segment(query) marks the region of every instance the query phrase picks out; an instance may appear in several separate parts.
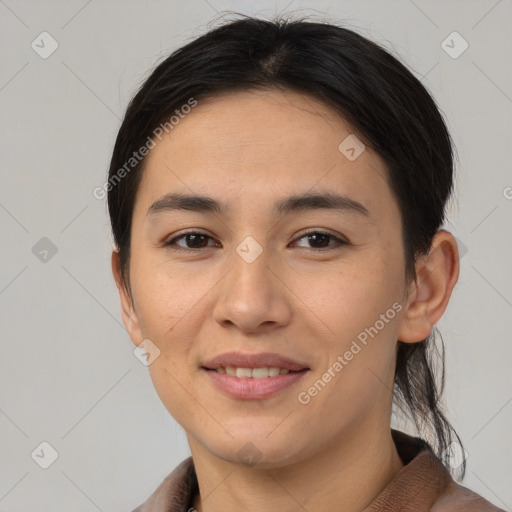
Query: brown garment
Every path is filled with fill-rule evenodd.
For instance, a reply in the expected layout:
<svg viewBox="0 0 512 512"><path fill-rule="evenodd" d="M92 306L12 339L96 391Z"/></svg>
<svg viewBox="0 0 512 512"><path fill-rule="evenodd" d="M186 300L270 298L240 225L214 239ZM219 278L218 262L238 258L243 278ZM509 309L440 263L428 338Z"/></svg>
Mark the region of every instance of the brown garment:
<svg viewBox="0 0 512 512"><path fill-rule="evenodd" d="M404 466L363 512L371 512L506 512L496 507L477 494L456 483L425 441L392 429L392 436ZM198 491L198 484L192 458L189 457L179 464L162 482L152 495L141 505L131 512L182 512L193 511L193 500Z"/></svg>

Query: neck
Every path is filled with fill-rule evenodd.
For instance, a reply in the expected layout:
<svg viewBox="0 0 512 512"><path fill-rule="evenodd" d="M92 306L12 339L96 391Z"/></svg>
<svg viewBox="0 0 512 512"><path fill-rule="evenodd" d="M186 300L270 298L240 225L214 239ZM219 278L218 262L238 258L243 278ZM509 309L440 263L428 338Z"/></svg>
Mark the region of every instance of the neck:
<svg viewBox="0 0 512 512"><path fill-rule="evenodd" d="M267 469L249 468L217 458L189 437L191 450L201 495L194 498L194 509L198 512L218 512L228 510L244 510L250 512L265 510L269 512L289 512L300 510L311 512L337 509L342 503L344 512L359 512L365 509L403 467L391 435L390 426L378 428L368 428L358 427L350 434L345 433L339 441L311 457L293 464Z"/></svg>

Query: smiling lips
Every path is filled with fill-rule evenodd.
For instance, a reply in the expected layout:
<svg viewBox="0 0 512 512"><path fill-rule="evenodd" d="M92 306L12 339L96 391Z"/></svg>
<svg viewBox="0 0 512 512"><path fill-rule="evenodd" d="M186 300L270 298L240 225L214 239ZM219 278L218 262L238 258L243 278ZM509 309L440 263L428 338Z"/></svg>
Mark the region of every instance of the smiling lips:
<svg viewBox="0 0 512 512"><path fill-rule="evenodd" d="M202 368L210 379L218 388L229 396L236 398L249 399L263 399L269 397L278 391L293 384L309 371L308 367L289 358L273 353L245 354L237 352L222 354L207 361L203 364Z"/></svg>
<svg viewBox="0 0 512 512"><path fill-rule="evenodd" d="M215 357L203 363L203 368L215 370L219 368L225 368L229 367L250 369L259 368L278 368L296 372L306 369L310 369L306 365L275 353L268 353L250 354L239 352L228 352Z"/></svg>

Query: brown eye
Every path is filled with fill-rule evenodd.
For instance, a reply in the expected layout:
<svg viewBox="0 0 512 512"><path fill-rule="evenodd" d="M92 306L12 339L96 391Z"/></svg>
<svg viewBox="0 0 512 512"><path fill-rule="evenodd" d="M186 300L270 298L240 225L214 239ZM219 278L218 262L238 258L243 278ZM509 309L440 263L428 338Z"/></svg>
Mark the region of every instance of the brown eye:
<svg viewBox="0 0 512 512"><path fill-rule="evenodd" d="M189 232L178 236L166 242L165 246L171 247L173 250L180 251L191 251L206 248L212 245L208 246L208 240L213 240L211 237L203 233L197 232ZM182 244L176 243L183 240Z"/></svg>
<svg viewBox="0 0 512 512"><path fill-rule="evenodd" d="M329 249L338 247L344 245L348 245L348 242L337 237L332 234L327 232L316 231L312 231L303 235L297 240L301 240L305 239L307 243L311 245L310 249ZM334 244L329 244L330 240L334 241Z"/></svg>

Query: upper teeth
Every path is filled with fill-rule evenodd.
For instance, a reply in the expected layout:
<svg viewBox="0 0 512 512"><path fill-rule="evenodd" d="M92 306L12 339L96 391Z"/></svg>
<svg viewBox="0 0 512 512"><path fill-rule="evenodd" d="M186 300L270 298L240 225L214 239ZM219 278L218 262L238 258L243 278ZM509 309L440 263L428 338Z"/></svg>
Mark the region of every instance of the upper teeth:
<svg viewBox="0 0 512 512"><path fill-rule="evenodd" d="M221 367L214 369L219 373L225 373L231 376L235 376L239 378L263 378L272 377L276 376L280 374L285 374L289 373L289 369L281 369L277 367L244 368L237 368L228 366L226 367Z"/></svg>

